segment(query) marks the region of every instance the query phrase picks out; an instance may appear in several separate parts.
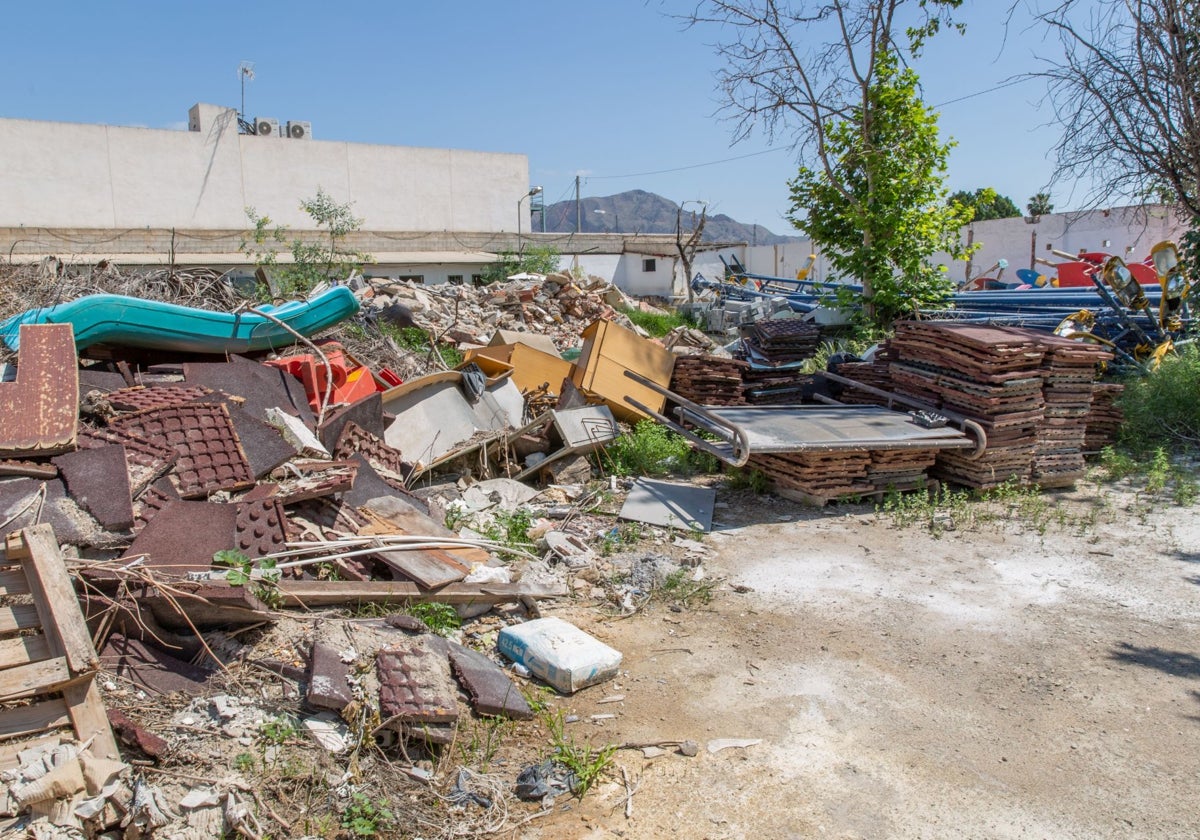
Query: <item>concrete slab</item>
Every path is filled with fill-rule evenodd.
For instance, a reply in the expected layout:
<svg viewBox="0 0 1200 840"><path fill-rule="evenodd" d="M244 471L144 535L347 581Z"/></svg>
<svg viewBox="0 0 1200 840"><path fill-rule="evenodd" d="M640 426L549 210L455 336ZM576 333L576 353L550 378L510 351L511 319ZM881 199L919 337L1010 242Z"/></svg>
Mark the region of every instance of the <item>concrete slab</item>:
<svg viewBox="0 0 1200 840"><path fill-rule="evenodd" d="M638 478L631 489L619 514L619 518L658 526L691 530L710 531L716 496L715 489L642 478Z"/></svg>

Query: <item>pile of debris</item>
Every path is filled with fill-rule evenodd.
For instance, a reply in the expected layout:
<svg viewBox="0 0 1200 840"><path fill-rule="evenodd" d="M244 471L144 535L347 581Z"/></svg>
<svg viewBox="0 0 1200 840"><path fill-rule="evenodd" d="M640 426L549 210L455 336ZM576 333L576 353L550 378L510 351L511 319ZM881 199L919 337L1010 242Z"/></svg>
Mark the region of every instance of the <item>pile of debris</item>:
<svg viewBox="0 0 1200 840"><path fill-rule="evenodd" d="M637 303L603 278L588 276L578 280L566 271L547 275L544 279L516 280L480 287L462 285L424 286L391 281L368 280L369 294L365 296L364 315L368 321L380 320L404 326L417 326L430 332L439 340L453 343L461 347L483 345L499 330L545 335L559 351L579 347L579 337L585 327L598 319L615 322L632 329L633 325L620 310L639 307Z"/></svg>

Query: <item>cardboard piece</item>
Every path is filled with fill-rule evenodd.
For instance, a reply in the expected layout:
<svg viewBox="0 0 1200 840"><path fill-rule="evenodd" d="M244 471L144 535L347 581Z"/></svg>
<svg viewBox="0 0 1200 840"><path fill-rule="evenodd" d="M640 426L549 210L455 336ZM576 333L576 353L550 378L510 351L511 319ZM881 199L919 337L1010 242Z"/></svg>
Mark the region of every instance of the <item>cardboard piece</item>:
<svg viewBox="0 0 1200 840"><path fill-rule="evenodd" d="M488 346L492 347L506 345L522 344L554 357L559 357L559 352L552 339L546 335L524 331L498 329L489 341Z"/></svg>

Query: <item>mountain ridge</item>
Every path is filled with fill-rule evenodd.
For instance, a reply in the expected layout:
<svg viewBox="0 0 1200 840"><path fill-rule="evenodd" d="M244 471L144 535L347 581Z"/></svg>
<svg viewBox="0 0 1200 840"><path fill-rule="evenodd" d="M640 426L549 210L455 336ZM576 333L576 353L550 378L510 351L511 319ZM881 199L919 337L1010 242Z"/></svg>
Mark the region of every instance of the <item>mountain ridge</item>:
<svg viewBox="0 0 1200 840"><path fill-rule="evenodd" d="M613 195L600 197L582 197L579 202L580 233L631 233L674 234L676 229L678 204L659 195L642 190L631 190ZM706 242L745 242L752 245L770 245L801 240L798 236L779 235L758 224L746 225L725 214L707 216L702 240ZM546 232L565 233L576 231L576 201L568 200L546 205L544 211ZM699 218L700 210L693 202L688 202L683 219L685 229L690 231ZM542 222L534 212L530 229L539 230Z"/></svg>

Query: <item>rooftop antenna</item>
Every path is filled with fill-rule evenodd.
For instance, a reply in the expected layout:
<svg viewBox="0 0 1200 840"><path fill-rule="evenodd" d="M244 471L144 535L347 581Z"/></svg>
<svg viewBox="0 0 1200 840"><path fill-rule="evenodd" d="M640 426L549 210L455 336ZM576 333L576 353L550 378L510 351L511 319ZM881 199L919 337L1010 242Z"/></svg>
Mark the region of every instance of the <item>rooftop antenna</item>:
<svg viewBox="0 0 1200 840"><path fill-rule="evenodd" d="M239 113L239 123L244 127L248 125L245 120L245 90L247 81L253 81L255 77L254 70L254 62L243 60L238 65L237 71L240 82L241 92L241 107Z"/></svg>

